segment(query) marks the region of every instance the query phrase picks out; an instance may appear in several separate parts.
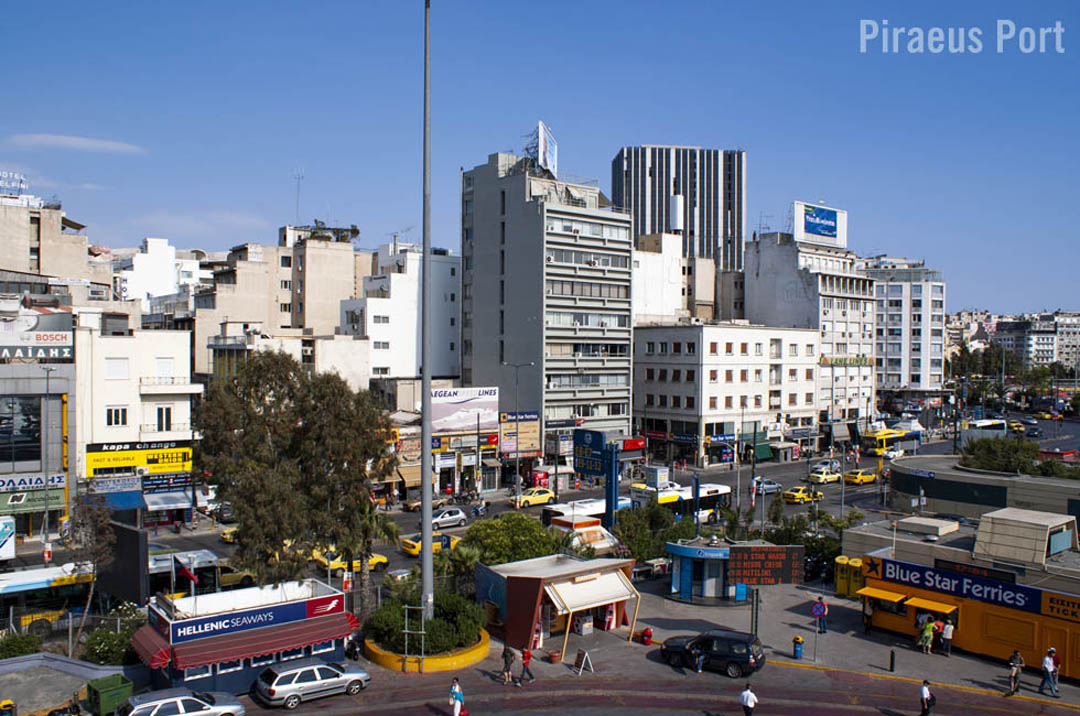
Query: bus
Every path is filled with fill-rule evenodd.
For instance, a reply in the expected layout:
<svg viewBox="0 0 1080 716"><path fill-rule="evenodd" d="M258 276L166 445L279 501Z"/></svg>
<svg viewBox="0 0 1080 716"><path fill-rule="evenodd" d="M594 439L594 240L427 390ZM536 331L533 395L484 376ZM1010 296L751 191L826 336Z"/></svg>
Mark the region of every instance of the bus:
<svg viewBox="0 0 1080 716"><path fill-rule="evenodd" d="M646 487L631 487L631 502L634 507L640 507L654 501L672 511L677 520L694 513L694 503L693 488L689 486L656 490ZM715 523L721 519L721 510L730 508L732 491L729 486L717 484L701 484L699 490L699 500L696 518L699 523L706 522Z"/></svg>
<svg viewBox="0 0 1080 716"><path fill-rule="evenodd" d="M887 428L864 434L862 439L863 451L868 455L882 456L889 450L902 447L904 443L921 441L921 434L916 431L901 431Z"/></svg>
<svg viewBox="0 0 1080 716"><path fill-rule="evenodd" d="M548 527L552 525L552 520L561 517L572 518L576 517L595 518L602 518L606 510L606 501L602 499L583 499L564 503L560 503L546 506L542 508L540 517L542 525ZM619 496L616 505L616 511L631 507L631 498L624 496Z"/></svg>
<svg viewBox="0 0 1080 716"><path fill-rule="evenodd" d="M195 589L195 594L204 594L252 586L254 582L254 575L239 570L229 565L228 561L210 550L200 549L199 550L154 554L149 557L148 574L150 595L163 594L171 598L187 597L191 592L192 586L187 579L174 574L174 558L178 558L187 567L193 571L198 580Z"/></svg>
<svg viewBox="0 0 1080 716"><path fill-rule="evenodd" d="M961 446L965 446L968 442L984 438L1004 438L1008 437L1008 426L1006 420L996 419L981 419L979 420L971 420L962 425L960 443Z"/></svg>
<svg viewBox="0 0 1080 716"><path fill-rule="evenodd" d="M68 563L60 566L31 568L0 574L0 609L9 629L21 632L28 632L44 639L54 630L67 628L70 619L81 617L86 605L88 591L93 578L90 568Z"/></svg>

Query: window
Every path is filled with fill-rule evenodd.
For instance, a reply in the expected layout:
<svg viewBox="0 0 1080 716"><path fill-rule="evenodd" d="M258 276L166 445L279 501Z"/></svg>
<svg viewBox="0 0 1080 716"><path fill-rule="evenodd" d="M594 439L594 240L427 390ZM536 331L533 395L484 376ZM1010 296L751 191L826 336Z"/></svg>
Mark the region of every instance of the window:
<svg viewBox="0 0 1080 716"><path fill-rule="evenodd" d="M178 700L172 699L161 703L155 713L155 716L178 716L180 713L180 706Z"/></svg>
<svg viewBox="0 0 1080 716"><path fill-rule="evenodd" d="M682 353L682 342L672 342L672 354L678 355Z"/></svg>
<svg viewBox="0 0 1080 716"><path fill-rule="evenodd" d="M740 382L744 383L749 381L748 380L749 373L748 369L741 369L740 372Z"/></svg>
<svg viewBox="0 0 1080 716"><path fill-rule="evenodd" d="M372 374L376 376L388 376L390 371L389 367L373 367Z"/></svg>
<svg viewBox="0 0 1080 716"><path fill-rule="evenodd" d="M646 342L646 354L650 354L650 355L655 353L655 342Z"/></svg>
<svg viewBox="0 0 1080 716"><path fill-rule="evenodd" d="M789 345L789 356L794 357L798 355L797 344L793 343Z"/></svg>
<svg viewBox="0 0 1080 716"><path fill-rule="evenodd" d="M162 432L172 431L171 415L172 411L171 406L159 406L156 411L156 419L157 431Z"/></svg>
<svg viewBox="0 0 1080 716"><path fill-rule="evenodd" d="M217 667L217 674L223 674L241 670L243 666L242 660L235 660L233 661L218 662Z"/></svg>
<svg viewBox="0 0 1080 716"><path fill-rule="evenodd" d="M294 683L297 684L312 683L318 680L319 678L318 674L315 668L309 668L299 672L299 673Z"/></svg>
<svg viewBox="0 0 1080 716"><path fill-rule="evenodd" d="M334 640L324 642L315 644L311 646L311 654L313 655L326 652L333 651L334 647Z"/></svg>
<svg viewBox="0 0 1080 716"><path fill-rule="evenodd" d="M328 680L340 678L343 673L336 670L326 666L321 666L316 668L320 680ZM314 654L314 647L313 652Z"/></svg>
<svg viewBox="0 0 1080 716"><path fill-rule="evenodd" d="M652 368L647 368L646 371L646 381L653 381L654 379L654 369Z"/></svg>
<svg viewBox="0 0 1080 716"><path fill-rule="evenodd" d="M717 355L718 346L718 342L710 342L709 347L709 355Z"/></svg>
<svg viewBox="0 0 1080 716"><path fill-rule="evenodd" d="M291 660L303 657L304 653L303 647L295 649L283 651L279 653L279 660L284 661Z"/></svg>
<svg viewBox="0 0 1080 716"><path fill-rule="evenodd" d="M658 372L658 380L661 382L667 382L667 369L660 369Z"/></svg>
<svg viewBox="0 0 1080 716"><path fill-rule="evenodd" d="M451 303L456 302L456 295L453 291L449 295L449 299Z"/></svg>
<svg viewBox="0 0 1080 716"><path fill-rule="evenodd" d="M734 351L733 348L734 344L728 341L725 345L725 355L733 355Z"/></svg>
<svg viewBox="0 0 1080 716"><path fill-rule="evenodd" d="M724 405L725 409L731 409L733 406L733 396L725 396L724 401Z"/></svg>
<svg viewBox="0 0 1080 716"><path fill-rule="evenodd" d="M292 303L280 303L279 306L279 311L282 313L291 313L292 309Z"/></svg>
<svg viewBox="0 0 1080 716"><path fill-rule="evenodd" d="M646 394L646 398L645 405L648 406L653 406L654 404L654 396L651 394Z"/></svg>
<svg viewBox="0 0 1080 716"><path fill-rule="evenodd" d="M449 319L449 325L452 327L456 325L456 318L452 316Z"/></svg>
<svg viewBox="0 0 1080 716"><path fill-rule="evenodd" d="M754 343L754 355L761 356L763 351L763 343Z"/></svg>
<svg viewBox="0 0 1080 716"><path fill-rule="evenodd" d="M762 395L754 395L754 408L762 408ZM744 405L745 408L745 402Z"/></svg>
<svg viewBox="0 0 1080 716"><path fill-rule="evenodd" d="M505 190L500 190L500 214L506 214L506 194Z"/></svg>
<svg viewBox="0 0 1080 716"><path fill-rule="evenodd" d="M454 342L450 342L449 345L449 349L451 352L455 351L455 344Z"/></svg>
<svg viewBox="0 0 1080 716"><path fill-rule="evenodd" d="M106 409L106 423L108 427L123 426L127 425L127 407L113 407Z"/></svg>
<svg viewBox="0 0 1080 716"><path fill-rule="evenodd" d="M793 406L797 405L797 394L791 392L788 396L788 405Z"/></svg>
<svg viewBox="0 0 1080 716"><path fill-rule="evenodd" d="M716 383L718 380L718 370L710 370L709 375L709 381L712 383Z"/></svg>
<svg viewBox="0 0 1080 716"><path fill-rule="evenodd" d="M658 395L658 407L667 407L667 395Z"/></svg>
<svg viewBox="0 0 1080 716"><path fill-rule="evenodd" d="M256 667L271 664L274 662L274 655L272 654L263 655L250 658L249 662L251 667Z"/></svg>
<svg viewBox="0 0 1080 716"><path fill-rule="evenodd" d="M659 353L665 356L668 352L668 342L660 342L659 347L660 348Z"/></svg>
<svg viewBox="0 0 1080 716"><path fill-rule="evenodd" d="M814 401L814 395L811 391L805 394L805 405L813 405Z"/></svg>
<svg viewBox="0 0 1080 716"><path fill-rule="evenodd" d="M713 410L717 409L717 398L714 396L710 397L709 398L709 409Z"/></svg>
<svg viewBox="0 0 1080 716"><path fill-rule="evenodd" d="M754 382L758 382L758 383L762 382L763 378L763 373L762 369L755 369L754 374Z"/></svg>
<svg viewBox="0 0 1080 716"><path fill-rule="evenodd" d="M696 344L693 342L686 342L686 353L689 355L695 355L696 351Z"/></svg>
<svg viewBox="0 0 1080 716"><path fill-rule="evenodd" d="M678 369L673 369L671 378L672 382L680 382L681 378L681 371Z"/></svg>
<svg viewBox="0 0 1080 716"><path fill-rule="evenodd" d="M112 358L106 357L105 361L106 365L106 380L127 380L129 376L128 369L128 358L124 358L116 357Z"/></svg>
<svg viewBox="0 0 1080 716"><path fill-rule="evenodd" d="M388 341L375 341L373 347L376 350L387 350L391 347Z"/></svg>
<svg viewBox="0 0 1080 716"><path fill-rule="evenodd" d="M733 377L734 371L729 369L725 371L725 383L733 383Z"/></svg>
<svg viewBox="0 0 1080 716"><path fill-rule="evenodd" d="M375 324L390 324L390 317L387 315L374 315L373 320ZM451 317L451 325L453 325L453 320Z"/></svg>
<svg viewBox="0 0 1080 716"><path fill-rule="evenodd" d="M685 370L685 378L686 382L694 382L696 375L696 371L691 369Z"/></svg>
<svg viewBox="0 0 1080 716"><path fill-rule="evenodd" d="M740 397L740 408L744 408L748 407L748 396L744 395L743 395L741 396Z"/></svg>
<svg viewBox="0 0 1080 716"><path fill-rule="evenodd" d="M280 257L280 267L285 268L291 268L292 264L291 256L285 255Z"/></svg>
<svg viewBox="0 0 1080 716"><path fill-rule="evenodd" d="M212 669L210 665L201 666L185 669L184 674L184 682L210 677L212 674Z"/></svg>
<svg viewBox="0 0 1080 716"><path fill-rule="evenodd" d="M791 382L797 380L797 369L791 368L789 369L788 378Z"/></svg>
<svg viewBox="0 0 1080 716"><path fill-rule="evenodd" d="M805 371L805 379L808 380L813 380L814 378L814 372L812 368L807 368Z"/></svg>
<svg viewBox="0 0 1080 716"><path fill-rule="evenodd" d="M291 290L291 280L280 280L280 288L283 290Z"/></svg>
<svg viewBox="0 0 1080 716"><path fill-rule="evenodd" d="M671 408L681 408L681 399L679 395L675 395L671 397Z"/></svg>
<svg viewBox="0 0 1080 716"><path fill-rule="evenodd" d="M695 409L695 400L693 396L686 396L685 399L685 409Z"/></svg>

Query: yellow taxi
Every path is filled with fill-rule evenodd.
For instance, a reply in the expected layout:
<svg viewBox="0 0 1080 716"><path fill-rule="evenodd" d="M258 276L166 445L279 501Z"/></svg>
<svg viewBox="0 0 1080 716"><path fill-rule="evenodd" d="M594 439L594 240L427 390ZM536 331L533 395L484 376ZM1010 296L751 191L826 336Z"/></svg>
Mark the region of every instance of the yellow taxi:
<svg viewBox="0 0 1080 716"><path fill-rule="evenodd" d="M1033 414L1033 418L1034 417L1041 420L1053 420L1060 419L1060 416L1046 411L1040 411Z"/></svg>
<svg viewBox="0 0 1080 716"><path fill-rule="evenodd" d="M824 468L813 470L807 479L809 483L818 484L827 484L835 482L839 482L842 478L841 474L830 469Z"/></svg>
<svg viewBox="0 0 1080 716"><path fill-rule="evenodd" d="M311 559L324 570L328 569L335 573L344 570L346 563L342 555L332 545L325 550L318 548L311 550ZM378 553L372 553L368 560L368 571L381 571L389 565L388 557ZM363 564L360 559L354 558L352 562L352 572L359 572Z"/></svg>
<svg viewBox="0 0 1080 716"><path fill-rule="evenodd" d="M845 473L844 478L845 483L858 485L874 483L877 479L878 475L874 470L868 469L857 469Z"/></svg>
<svg viewBox="0 0 1080 716"><path fill-rule="evenodd" d="M438 532L434 532L432 536L432 543L433 553L440 553L444 547L449 551L454 550L460 541L459 537ZM417 534L412 537L406 538L401 538L400 543L401 551L410 556L420 556L421 550L421 535Z"/></svg>
<svg viewBox="0 0 1080 716"><path fill-rule="evenodd" d="M236 568L227 563L222 563L218 565L219 575L219 586L221 589L242 588L252 587L255 582L255 575L250 572Z"/></svg>
<svg viewBox="0 0 1080 716"><path fill-rule="evenodd" d="M782 498L785 503L797 504L819 501L825 498L824 493L807 486L797 486L782 492Z"/></svg>
<svg viewBox="0 0 1080 716"><path fill-rule="evenodd" d="M553 504L557 501L553 490L546 488L538 487L534 487L526 490L518 497L513 502L514 507L518 509L529 507L536 505Z"/></svg>
<svg viewBox="0 0 1080 716"><path fill-rule="evenodd" d="M234 526L225 529L220 533L219 538L222 542L229 544L234 544L236 541L238 528Z"/></svg>
<svg viewBox="0 0 1080 716"><path fill-rule="evenodd" d="M1010 421L1008 424L1008 428L1015 433L1023 433L1027 431L1024 425L1018 421Z"/></svg>

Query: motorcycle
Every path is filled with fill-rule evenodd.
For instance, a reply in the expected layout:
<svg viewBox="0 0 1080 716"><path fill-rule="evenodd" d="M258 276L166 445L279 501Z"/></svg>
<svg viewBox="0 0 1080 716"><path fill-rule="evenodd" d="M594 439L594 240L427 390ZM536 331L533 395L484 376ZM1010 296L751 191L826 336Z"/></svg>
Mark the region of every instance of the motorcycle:
<svg viewBox="0 0 1080 716"><path fill-rule="evenodd" d="M474 517L483 517L487 515L488 510L486 501L472 507L471 512Z"/></svg>

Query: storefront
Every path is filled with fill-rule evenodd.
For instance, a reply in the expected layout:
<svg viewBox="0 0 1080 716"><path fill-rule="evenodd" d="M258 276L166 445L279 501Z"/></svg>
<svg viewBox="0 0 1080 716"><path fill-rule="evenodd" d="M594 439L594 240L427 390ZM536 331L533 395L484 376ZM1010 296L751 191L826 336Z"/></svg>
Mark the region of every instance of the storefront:
<svg viewBox="0 0 1080 716"><path fill-rule="evenodd" d="M151 527L191 522L195 515L191 472L192 468L192 441L161 441L163 442L93 443L86 445L85 460L89 491L104 495L113 509L120 513L128 513L133 509L140 510L139 525ZM116 482L127 480L139 480L142 494L141 503L128 492L134 491L125 487L117 489ZM125 514L119 514L118 518L126 523Z"/></svg>
<svg viewBox="0 0 1080 716"><path fill-rule="evenodd" d="M733 465L735 461L735 452L736 436L733 434L725 434L707 435L705 438L705 445L706 461L707 465L713 465L722 464Z"/></svg>
<svg viewBox="0 0 1080 716"><path fill-rule="evenodd" d="M797 545L775 545L759 540L731 545L715 538L696 538L691 540L665 543L665 551L671 561L671 579L668 597L680 601L713 605L718 600L744 601L747 597L747 587L775 584L802 584L805 548Z"/></svg>
<svg viewBox="0 0 1080 716"><path fill-rule="evenodd" d="M0 478L0 516L14 516L16 534L31 537L40 534L46 509L51 530L55 530L60 524L60 518L66 514L66 475L60 473L51 475L49 479L49 489L43 489L45 485L45 478L43 474L29 475L11 475Z"/></svg>
<svg viewBox="0 0 1080 716"><path fill-rule="evenodd" d="M599 559L585 560L569 555L560 554L494 566L477 565L475 576L477 599L487 610L487 629L516 649L528 644L531 648L557 650L566 655L572 632L582 635L590 633L595 629L612 631L628 626L628 640L635 627L640 596L630 581L635 561L623 559Z"/></svg>
<svg viewBox="0 0 1080 716"><path fill-rule="evenodd" d="M148 623L136 632L131 643L140 660L150 667L153 688L185 687L198 691L225 691L236 694L248 694L261 670L274 664L314 655L329 661L344 659L344 641L358 626L355 616L344 611L344 594L312 578L301 581L172 599L157 596L148 606Z"/></svg>

